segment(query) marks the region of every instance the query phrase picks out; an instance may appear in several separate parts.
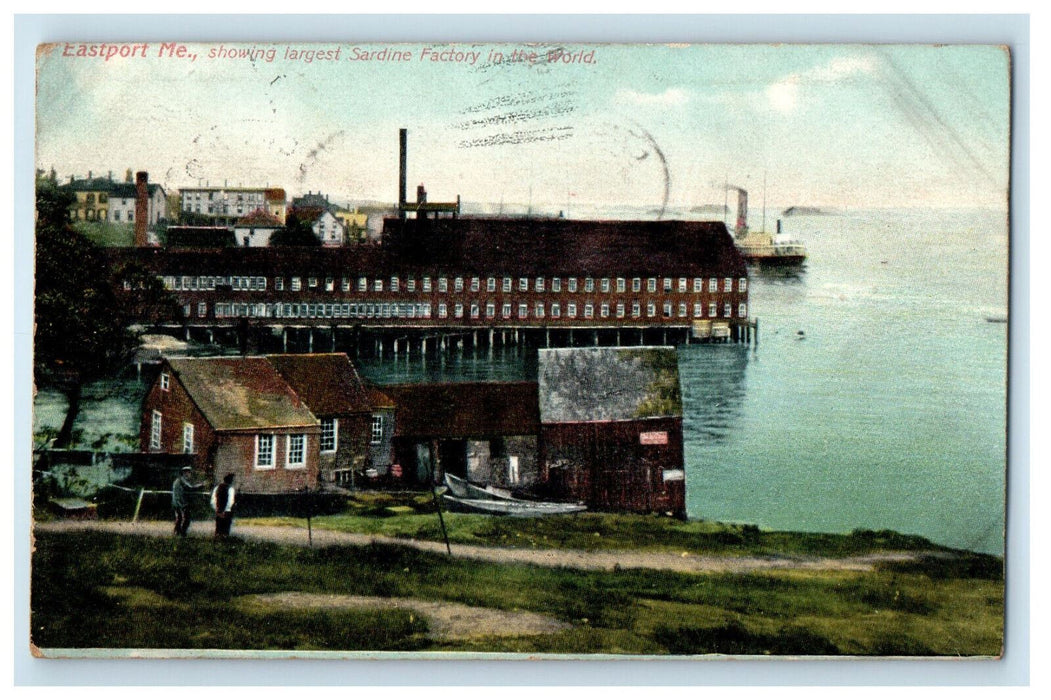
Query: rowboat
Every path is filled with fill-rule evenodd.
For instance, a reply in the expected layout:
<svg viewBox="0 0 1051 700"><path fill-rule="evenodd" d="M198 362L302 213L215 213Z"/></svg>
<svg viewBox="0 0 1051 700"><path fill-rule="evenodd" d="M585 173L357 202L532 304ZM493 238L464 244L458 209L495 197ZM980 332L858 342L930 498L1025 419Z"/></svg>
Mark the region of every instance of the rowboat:
<svg viewBox="0 0 1051 700"><path fill-rule="evenodd" d="M534 501L515 498L509 495L475 485L453 475L446 474L444 479L447 490L441 495L442 501L449 510L457 512L476 513L517 517L537 517L577 513L587 509L584 504Z"/></svg>
<svg viewBox="0 0 1051 700"><path fill-rule="evenodd" d="M441 495L443 504L451 511L457 512L507 516L514 517L538 517L578 513L587 510L584 504L527 501L518 499L488 499L460 498L446 492Z"/></svg>

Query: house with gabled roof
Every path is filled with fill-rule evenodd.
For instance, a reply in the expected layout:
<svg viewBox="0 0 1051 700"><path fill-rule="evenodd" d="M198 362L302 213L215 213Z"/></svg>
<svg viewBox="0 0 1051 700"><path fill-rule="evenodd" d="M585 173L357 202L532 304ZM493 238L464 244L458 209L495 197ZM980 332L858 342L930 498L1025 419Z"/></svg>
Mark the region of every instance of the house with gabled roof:
<svg viewBox="0 0 1051 700"><path fill-rule="evenodd" d="M329 208L316 206L302 206L289 209L289 216L295 216L303 223L309 226L322 245L326 247L338 247L343 246L346 238L346 226Z"/></svg>
<svg viewBox="0 0 1051 700"><path fill-rule="evenodd" d="M270 363L311 410L319 422L319 469L323 482L346 486L354 484L354 473L362 474L370 469L385 469L390 461L389 415L393 407L389 399L378 390L365 384L345 353L291 354L266 356Z"/></svg>
<svg viewBox="0 0 1051 700"><path fill-rule="evenodd" d="M319 446L321 429L314 413L265 357L215 358L169 358L162 363L160 374L144 399L140 429L140 444L143 452L193 454L195 469L216 481L233 473L240 491L248 493L284 493L317 488L319 481Z"/></svg>
<svg viewBox="0 0 1051 700"><path fill-rule="evenodd" d="M238 245L245 247L264 247L269 245L271 235L283 226L282 222L274 215L261 208L251 212L247 215L237 220L234 226L234 234Z"/></svg>

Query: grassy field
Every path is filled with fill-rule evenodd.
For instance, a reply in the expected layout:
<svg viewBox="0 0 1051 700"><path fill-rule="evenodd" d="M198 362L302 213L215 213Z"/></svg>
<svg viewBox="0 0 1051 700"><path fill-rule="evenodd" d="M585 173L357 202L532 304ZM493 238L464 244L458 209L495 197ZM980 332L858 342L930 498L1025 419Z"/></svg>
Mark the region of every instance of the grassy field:
<svg viewBox="0 0 1051 700"><path fill-rule="evenodd" d="M905 535L890 531L856 531L846 535L834 534L764 531L752 525L739 525L700 520L686 521L661 516L585 513L559 518L498 518L482 515L444 513L443 517L450 542L458 544L528 548L559 548L591 551L629 549L677 553L764 556L772 555L846 556L887 550L908 551L930 551L944 549L921 537ZM442 533L431 495L364 493L348 499L347 512L313 518L312 523L315 528L421 540L442 541ZM303 526L303 518L253 518L256 524Z"/></svg>
<svg viewBox="0 0 1051 700"><path fill-rule="evenodd" d="M684 574L646 570L590 571L452 559L399 545L337 546L314 549L248 541L176 540L94 532L38 533L33 560L32 633L35 644L49 649L63 647L407 651L416 650L543 653L706 654L999 655L1003 634L1002 560L983 555L922 559L916 563L879 565L873 572L796 570L746 574ZM511 637L485 635L452 641L431 636L427 619L408 609L289 609L248 597L290 591L446 601L504 611L533 611L572 625L555 633ZM819 546L805 537L796 550L872 551L872 536L832 536ZM724 533L716 525L654 519L655 524L673 528L675 538L701 537L684 549L705 549L704 532ZM489 541L522 529L547 538L546 521L491 520ZM602 523L602 515L597 522L576 518L557 519L570 526L564 542L573 543L587 537L583 526ZM471 519L454 518L454 529L462 538L481 527ZM608 522L602 539L625 542ZM796 537L782 532L760 548ZM641 532L640 522L628 517L621 525ZM333 516L327 526L356 522ZM719 551L744 545L715 543Z"/></svg>

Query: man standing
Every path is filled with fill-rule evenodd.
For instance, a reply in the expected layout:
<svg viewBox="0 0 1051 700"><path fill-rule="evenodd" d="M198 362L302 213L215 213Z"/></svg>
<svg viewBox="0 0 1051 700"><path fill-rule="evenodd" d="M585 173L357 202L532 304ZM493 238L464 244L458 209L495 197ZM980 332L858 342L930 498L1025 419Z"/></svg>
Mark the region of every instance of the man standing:
<svg viewBox="0 0 1051 700"><path fill-rule="evenodd" d="M215 512L215 537L219 538L229 536L232 523L232 509L234 504L235 494L233 484L234 474L227 474L221 483L217 484L211 495L211 504Z"/></svg>
<svg viewBox="0 0 1051 700"><path fill-rule="evenodd" d="M182 537L186 537L190 524L190 518L188 498L188 493L202 487L204 483L196 484L192 483L189 478L193 467L184 466L179 477L174 482L172 488L172 507L175 515L174 534Z"/></svg>

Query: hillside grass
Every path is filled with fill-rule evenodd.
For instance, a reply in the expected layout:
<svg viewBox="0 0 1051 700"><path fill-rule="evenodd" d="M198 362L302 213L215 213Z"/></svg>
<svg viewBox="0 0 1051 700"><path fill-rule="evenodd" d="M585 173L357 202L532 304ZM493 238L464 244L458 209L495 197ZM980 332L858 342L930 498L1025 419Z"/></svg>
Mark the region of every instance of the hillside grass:
<svg viewBox="0 0 1051 700"><path fill-rule="evenodd" d="M701 520L685 521L660 515L635 515L587 512L568 516L532 518L503 518L461 513L442 513L450 542L458 544L538 549L555 548L591 551L632 549L656 552L750 556L850 556L882 551L951 551L922 537L887 531L858 530L848 534L838 534L768 531L753 526ZM443 535L431 495L367 493L350 498L345 513L313 517L312 526L319 529L431 541L442 541ZM250 523L302 527L305 522L301 517L251 518Z"/></svg>
<svg viewBox="0 0 1051 700"><path fill-rule="evenodd" d="M411 651L424 650L531 653L877 655L999 655L1003 638L1003 582L999 558L971 554L959 559L925 558L910 564L880 565L873 572L801 570L746 574L687 574L646 570L590 571L456 559L397 545L336 546L314 549L243 540L169 539L95 532L37 533L32 572L32 638L41 647ZM520 637L486 637L440 642L427 637L427 621L405 609L293 610L245 602L245 596L289 591L420 598L507 610L534 611L570 623L572 628L558 633Z"/></svg>

